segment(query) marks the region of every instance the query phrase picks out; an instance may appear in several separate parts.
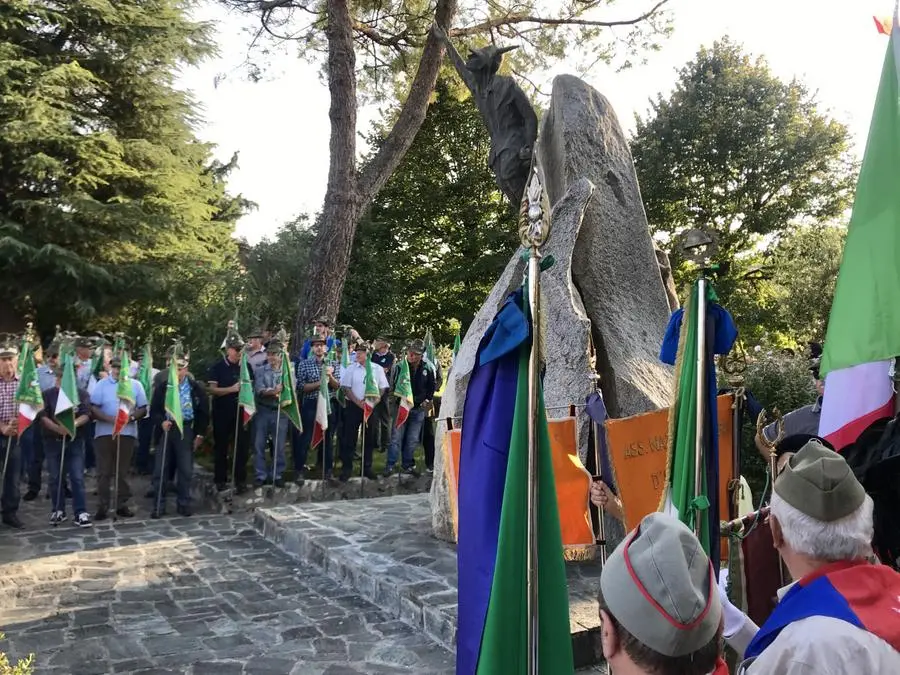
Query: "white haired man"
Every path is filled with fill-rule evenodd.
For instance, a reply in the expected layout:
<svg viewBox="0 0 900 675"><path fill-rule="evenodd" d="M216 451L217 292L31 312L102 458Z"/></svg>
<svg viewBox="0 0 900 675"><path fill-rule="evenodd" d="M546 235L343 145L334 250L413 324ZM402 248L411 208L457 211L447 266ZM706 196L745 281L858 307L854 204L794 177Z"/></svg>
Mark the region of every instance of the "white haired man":
<svg viewBox="0 0 900 675"><path fill-rule="evenodd" d="M813 439L789 459L775 483L769 518L774 544L795 582L780 590L778 605L760 629L724 599L726 641L745 659L737 672L747 675L778 674L820 675L900 673L900 574L886 566L870 563L873 528L873 503L842 457Z"/></svg>

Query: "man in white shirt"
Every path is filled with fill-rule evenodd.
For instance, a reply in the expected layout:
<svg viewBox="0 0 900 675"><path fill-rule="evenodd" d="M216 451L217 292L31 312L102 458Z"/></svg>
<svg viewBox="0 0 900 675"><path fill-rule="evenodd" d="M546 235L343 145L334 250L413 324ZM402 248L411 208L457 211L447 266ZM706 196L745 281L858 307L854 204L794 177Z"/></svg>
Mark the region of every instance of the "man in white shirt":
<svg viewBox="0 0 900 675"><path fill-rule="evenodd" d="M340 384L346 399L346 409L344 413L344 422L341 452L342 464L340 480L346 482L353 474L353 460L360 427L364 418L367 360L370 348L366 342L360 341L355 344L354 361L347 368L342 370ZM371 480L378 480L372 468L372 460L375 430L374 419L364 426L363 476ZM383 368L373 365L371 371L379 391L379 399L384 396L389 387Z"/></svg>

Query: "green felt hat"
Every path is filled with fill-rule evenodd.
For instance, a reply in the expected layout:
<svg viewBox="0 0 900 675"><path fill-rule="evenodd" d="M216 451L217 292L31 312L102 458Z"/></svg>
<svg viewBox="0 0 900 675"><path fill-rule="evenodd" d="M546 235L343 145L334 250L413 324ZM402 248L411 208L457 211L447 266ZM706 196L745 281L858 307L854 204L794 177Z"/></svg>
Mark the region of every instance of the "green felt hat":
<svg viewBox="0 0 900 675"><path fill-rule="evenodd" d="M698 539L685 524L663 513L654 513L645 517L640 524L610 556L601 573L601 590L604 601L610 612L626 630L645 646L662 655L672 657L686 656L709 644L718 632L722 611L713 568Z"/></svg>
<svg viewBox="0 0 900 675"><path fill-rule="evenodd" d="M821 522L832 522L853 514L864 503L866 492L843 457L815 440L811 440L789 459L787 464L775 483L774 490L784 501L811 518Z"/></svg>

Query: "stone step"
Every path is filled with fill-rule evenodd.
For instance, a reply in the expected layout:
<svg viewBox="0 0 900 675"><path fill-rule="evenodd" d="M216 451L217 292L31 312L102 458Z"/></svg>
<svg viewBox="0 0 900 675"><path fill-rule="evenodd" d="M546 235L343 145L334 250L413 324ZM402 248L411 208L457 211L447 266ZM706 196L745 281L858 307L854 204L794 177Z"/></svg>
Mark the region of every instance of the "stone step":
<svg viewBox="0 0 900 675"><path fill-rule="evenodd" d="M362 597L449 650L455 650L457 614L457 567L455 547L432 536L428 494L419 494L326 503L309 503L257 509L253 523L263 536L289 554L313 566L330 578L354 590ZM590 667L602 662L596 599L600 568L597 562L566 563L570 598L570 624L576 668Z"/></svg>
<svg viewBox="0 0 900 675"><path fill-rule="evenodd" d="M390 496L429 493L431 486L432 476L424 474L418 478L403 477L396 474L388 478L380 478L375 481L355 477L344 483L337 481L325 481L320 479L306 480L301 487L291 481L279 489L270 484L250 489L242 495L234 495L230 489L219 493L211 480L207 482L204 502L214 510L224 514L236 514L252 512L261 508L271 508L279 506L312 502L326 502L365 499Z"/></svg>

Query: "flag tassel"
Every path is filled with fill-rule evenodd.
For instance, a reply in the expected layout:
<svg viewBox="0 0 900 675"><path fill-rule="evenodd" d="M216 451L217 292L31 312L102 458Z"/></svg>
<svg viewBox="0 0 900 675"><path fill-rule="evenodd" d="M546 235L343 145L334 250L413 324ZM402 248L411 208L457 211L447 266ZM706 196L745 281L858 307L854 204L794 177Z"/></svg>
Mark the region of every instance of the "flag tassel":
<svg viewBox="0 0 900 675"><path fill-rule="evenodd" d="M702 274L697 282L698 286L696 311L697 315L697 370L696 377L697 401L694 479L694 496L696 505L703 493L703 462L706 422L706 306L707 281ZM700 538L702 526L702 514L698 512L695 505L693 514L695 534Z"/></svg>
<svg viewBox="0 0 900 675"><path fill-rule="evenodd" d="M62 505L65 458L67 436L65 434L62 438L60 463L57 496L56 505L58 506ZM54 521L53 525L56 527L58 523Z"/></svg>

